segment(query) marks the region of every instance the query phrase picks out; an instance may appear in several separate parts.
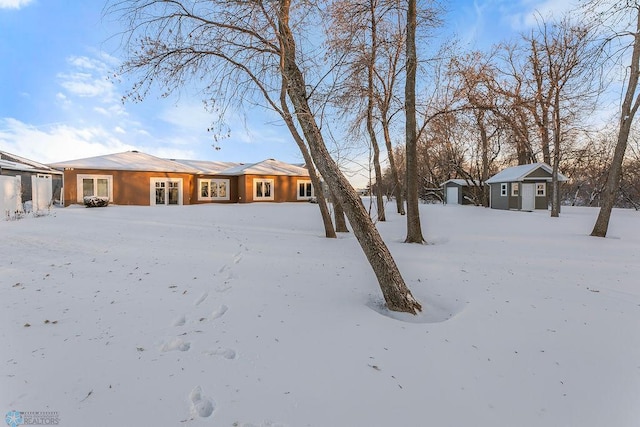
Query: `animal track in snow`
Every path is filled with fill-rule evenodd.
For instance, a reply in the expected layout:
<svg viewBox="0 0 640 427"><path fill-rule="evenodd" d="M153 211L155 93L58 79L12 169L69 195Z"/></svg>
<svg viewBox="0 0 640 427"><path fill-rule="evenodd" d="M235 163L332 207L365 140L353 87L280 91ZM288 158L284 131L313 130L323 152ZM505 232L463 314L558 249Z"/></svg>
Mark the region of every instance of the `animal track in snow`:
<svg viewBox="0 0 640 427"><path fill-rule="evenodd" d="M239 252L235 254L233 260L234 264L237 264L242 260L243 256L242 252Z"/></svg>
<svg viewBox="0 0 640 427"><path fill-rule="evenodd" d="M218 309L213 312L211 316L211 320L215 320L221 317L228 311L228 307L227 306L223 304Z"/></svg>
<svg viewBox="0 0 640 427"><path fill-rule="evenodd" d="M212 415L214 411L215 407L214 403L211 399L207 397L202 395L202 390L200 386L196 386L189 394L189 399L191 402L191 411L194 416L196 415L202 417L208 417Z"/></svg>
<svg viewBox="0 0 640 427"><path fill-rule="evenodd" d="M228 348L218 348L218 349L211 351L205 351L204 353L211 356L221 356L229 360L235 359L237 356L237 354L235 350Z"/></svg>
<svg viewBox="0 0 640 427"><path fill-rule="evenodd" d="M182 351L189 351L191 343L185 341L177 337L172 340L163 344L160 349L161 351L165 352L177 350Z"/></svg>

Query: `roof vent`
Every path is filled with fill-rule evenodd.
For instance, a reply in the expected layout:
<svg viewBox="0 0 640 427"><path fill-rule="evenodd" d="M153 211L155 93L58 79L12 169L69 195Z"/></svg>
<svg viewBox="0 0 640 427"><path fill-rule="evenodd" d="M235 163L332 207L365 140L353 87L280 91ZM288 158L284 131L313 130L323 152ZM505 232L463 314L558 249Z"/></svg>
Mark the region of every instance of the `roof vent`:
<svg viewBox="0 0 640 427"><path fill-rule="evenodd" d="M131 150L132 153L139 153L139 151L137 150Z"/></svg>

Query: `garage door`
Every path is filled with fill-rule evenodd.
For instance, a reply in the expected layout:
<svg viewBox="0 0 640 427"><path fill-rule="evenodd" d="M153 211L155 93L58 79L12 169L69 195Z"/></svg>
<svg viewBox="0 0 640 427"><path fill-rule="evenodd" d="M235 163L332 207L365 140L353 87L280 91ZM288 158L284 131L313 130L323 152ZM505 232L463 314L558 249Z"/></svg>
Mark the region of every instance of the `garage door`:
<svg viewBox="0 0 640 427"><path fill-rule="evenodd" d="M446 203L449 204L458 204L458 191L459 191L458 187L447 187L446 194Z"/></svg>

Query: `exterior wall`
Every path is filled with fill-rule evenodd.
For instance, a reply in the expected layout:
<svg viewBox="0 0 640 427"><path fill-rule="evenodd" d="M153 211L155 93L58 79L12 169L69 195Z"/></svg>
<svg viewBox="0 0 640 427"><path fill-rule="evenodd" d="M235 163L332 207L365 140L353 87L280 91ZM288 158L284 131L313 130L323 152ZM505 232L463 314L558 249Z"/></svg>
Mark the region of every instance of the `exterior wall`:
<svg viewBox="0 0 640 427"><path fill-rule="evenodd" d="M522 209L522 190L521 188L518 196L512 196L512 183L507 183L507 196L501 196L501 183L494 183L490 185L490 192L491 208L496 209L510 210L508 209L518 210ZM526 183L538 184L543 182L545 185L545 196L535 196L535 209L548 209L549 193L551 189L550 184L545 181L527 180ZM521 182L519 186L523 186Z"/></svg>
<svg viewBox="0 0 640 427"><path fill-rule="evenodd" d="M133 205L150 206L150 188L151 178L158 178L162 177L171 178L182 178L183 182L182 195L183 193L183 204L191 204L193 199L193 194L192 189L194 186L194 175L183 173L151 172L125 171L101 170L74 169L64 171L64 205L78 204L78 196L77 179L78 175L111 175L113 179L112 183L113 185L112 203L118 205Z"/></svg>
<svg viewBox="0 0 640 427"><path fill-rule="evenodd" d="M298 180L309 180L309 176L274 176L252 175L246 175L238 177L238 202L243 203L260 202L264 201L273 202L298 202L297 193L297 184ZM273 180L273 200L255 200L254 195L254 179Z"/></svg>
<svg viewBox="0 0 640 427"><path fill-rule="evenodd" d="M501 183L491 183L490 186L490 200L491 208L496 209L509 210L509 201L510 195L509 197L510 191L508 187L507 192L507 196L501 196Z"/></svg>
<svg viewBox="0 0 640 427"><path fill-rule="evenodd" d="M552 174L547 172L541 167L540 167L528 174L525 179L529 180L533 178L551 178Z"/></svg>

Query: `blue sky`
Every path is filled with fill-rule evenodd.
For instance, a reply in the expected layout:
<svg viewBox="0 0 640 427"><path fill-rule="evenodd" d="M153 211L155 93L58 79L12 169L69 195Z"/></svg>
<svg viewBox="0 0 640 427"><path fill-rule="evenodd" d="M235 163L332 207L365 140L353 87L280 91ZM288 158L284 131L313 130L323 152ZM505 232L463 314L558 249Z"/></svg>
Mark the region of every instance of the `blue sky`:
<svg viewBox="0 0 640 427"><path fill-rule="evenodd" d="M256 107L245 112L231 112L226 119L230 130L230 137L221 141L219 150L213 149L213 135L207 131L213 117L204 109L200 98L188 90L166 100L152 95L139 104L121 103L121 97L128 87L107 79L120 62L119 39L113 36L123 29L117 23L103 17L104 2L100 0L0 0L0 83L0 149L44 163L69 160L136 149L161 157L248 162L274 158L288 162L301 162L301 156L285 127L281 125L275 116ZM569 8L568 0L453 0L445 3L449 10L443 31L458 35L464 42L475 48L484 48L529 27L533 22L533 12L537 10L544 15L561 13Z"/></svg>

